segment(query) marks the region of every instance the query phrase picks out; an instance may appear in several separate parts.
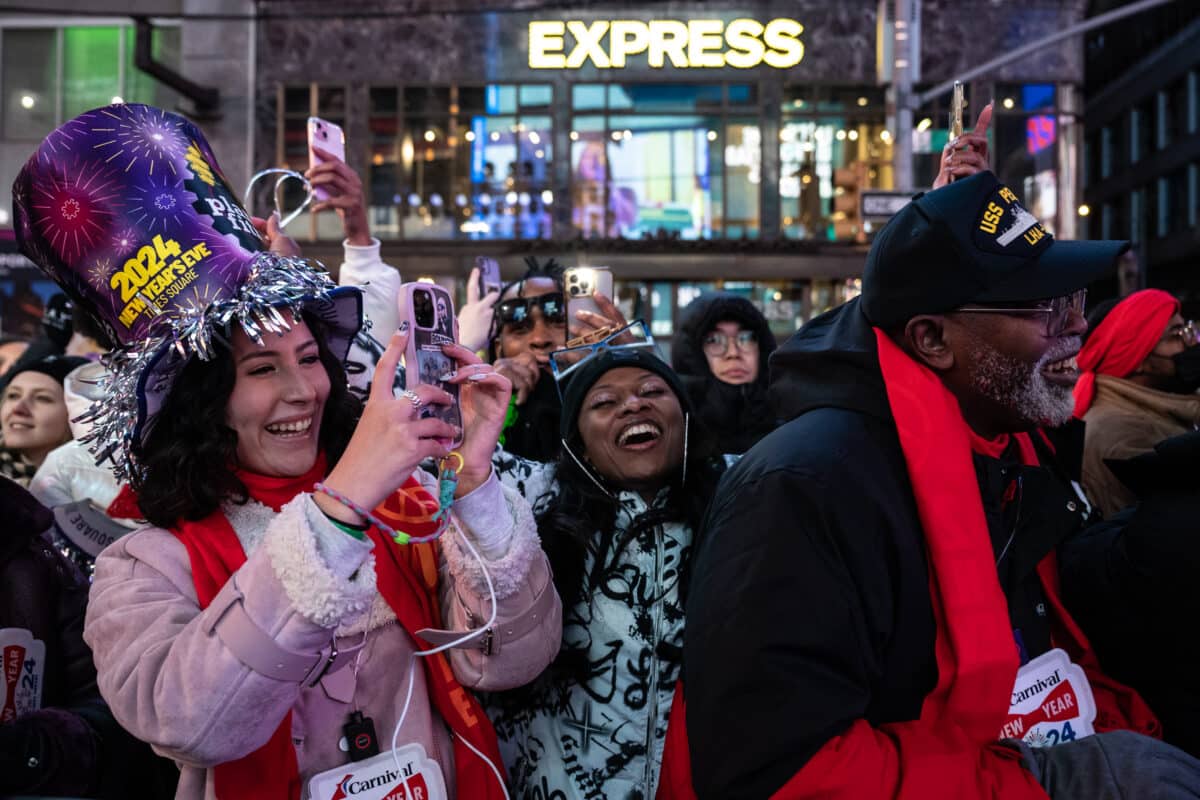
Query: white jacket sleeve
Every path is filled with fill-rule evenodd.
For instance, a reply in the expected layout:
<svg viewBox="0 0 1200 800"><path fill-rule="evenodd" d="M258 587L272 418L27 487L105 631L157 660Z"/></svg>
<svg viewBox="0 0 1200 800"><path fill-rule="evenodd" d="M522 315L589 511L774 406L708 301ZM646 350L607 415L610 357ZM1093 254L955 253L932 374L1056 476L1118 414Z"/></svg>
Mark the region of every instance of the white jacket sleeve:
<svg viewBox="0 0 1200 800"><path fill-rule="evenodd" d="M41 503L49 508L86 499L93 501L100 509L106 509L115 498L120 488L108 466L98 466L85 445L75 439L49 453L30 482L29 490Z"/></svg>
<svg viewBox="0 0 1200 800"><path fill-rule="evenodd" d="M386 343L399 324L397 300L402 280L398 270L382 261L380 255L380 241L373 237L369 246L354 246L344 241L344 260L339 269L339 284L359 286L364 292L364 317L372 322L370 334L381 343Z"/></svg>

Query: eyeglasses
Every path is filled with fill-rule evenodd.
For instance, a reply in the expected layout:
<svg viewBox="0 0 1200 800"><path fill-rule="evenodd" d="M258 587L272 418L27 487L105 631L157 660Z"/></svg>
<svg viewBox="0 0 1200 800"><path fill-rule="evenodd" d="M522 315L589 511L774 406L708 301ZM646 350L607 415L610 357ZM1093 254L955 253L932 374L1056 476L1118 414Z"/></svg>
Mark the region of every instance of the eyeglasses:
<svg viewBox="0 0 1200 800"><path fill-rule="evenodd" d="M1193 321L1188 320L1181 326L1170 329L1167 333L1167 338L1177 338L1183 342L1186 346L1194 346L1200 339L1200 332Z"/></svg>
<svg viewBox="0 0 1200 800"><path fill-rule="evenodd" d="M1067 327L1072 312L1082 316L1085 312L1087 289L1081 289L1071 294L1045 300L1030 306L1010 306L1000 303L983 306L965 306L955 309L956 312L967 313L996 313L1019 316L1023 315L1046 314L1045 336L1049 337L1060 335Z"/></svg>
<svg viewBox="0 0 1200 800"><path fill-rule="evenodd" d="M731 341L736 345L736 349L741 352L748 352L757 346L757 337L754 331L740 330L735 336L731 337L722 332L716 331L711 332L704 337L702 344L703 351L710 356L721 356L725 354Z"/></svg>
<svg viewBox="0 0 1200 800"><path fill-rule="evenodd" d="M550 353L549 363L561 401L563 383L567 377L598 354L609 351L617 354L624 353L632 353L637 350L648 349L657 353L657 346L648 327L642 320L638 319L620 328L606 333L599 340L567 347Z"/></svg>
<svg viewBox="0 0 1200 800"><path fill-rule="evenodd" d="M533 308L538 308L548 324L565 324L566 314L563 294L559 291L535 296L513 298L499 302L496 307L496 314L501 326L510 326L518 331L531 329L534 323L532 315Z"/></svg>

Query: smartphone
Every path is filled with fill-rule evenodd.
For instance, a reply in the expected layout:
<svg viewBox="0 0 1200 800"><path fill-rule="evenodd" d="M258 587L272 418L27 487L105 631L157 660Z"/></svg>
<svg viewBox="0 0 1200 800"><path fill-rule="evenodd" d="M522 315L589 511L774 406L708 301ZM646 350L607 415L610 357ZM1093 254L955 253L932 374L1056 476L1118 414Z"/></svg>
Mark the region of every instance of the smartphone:
<svg viewBox="0 0 1200 800"><path fill-rule="evenodd" d="M578 321L576 311L585 310L601 313L592 296L596 290L610 299L613 297L613 275L608 267L577 267L564 270L564 280L568 325Z"/></svg>
<svg viewBox="0 0 1200 800"><path fill-rule="evenodd" d="M326 153L343 162L345 161L345 138L343 130L340 126L317 117L309 117L307 123L309 168L313 167L326 160L315 153L314 147L318 147ZM314 198L320 201L328 200L330 196L323 187L315 187L313 191Z"/></svg>
<svg viewBox="0 0 1200 800"><path fill-rule="evenodd" d="M474 260L479 272L479 296L482 300L490 292L499 292L502 286L498 261L489 257L479 256Z"/></svg>
<svg viewBox="0 0 1200 800"><path fill-rule="evenodd" d="M962 82L955 81L953 85L953 89L949 119L949 135L952 140L962 135L963 131L963 114L965 102Z"/></svg>
<svg viewBox="0 0 1200 800"><path fill-rule="evenodd" d="M461 430L462 424L458 385L442 381L442 377L454 371L456 364L442 349L442 345L457 343L458 332L452 298L447 290L436 284L420 282L402 284L399 295L400 320L409 322L409 338L404 357L405 373L405 389L412 389L419 385L431 385L443 389L454 398L450 405L430 405L422 407L420 414L422 418L437 417ZM462 444L461 436L452 444L456 448Z"/></svg>

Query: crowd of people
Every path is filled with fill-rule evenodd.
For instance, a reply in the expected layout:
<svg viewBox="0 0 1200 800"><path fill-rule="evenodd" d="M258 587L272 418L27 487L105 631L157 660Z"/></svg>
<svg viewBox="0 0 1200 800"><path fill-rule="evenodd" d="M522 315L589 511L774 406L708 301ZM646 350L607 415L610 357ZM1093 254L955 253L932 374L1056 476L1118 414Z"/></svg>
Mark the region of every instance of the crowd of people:
<svg viewBox="0 0 1200 800"><path fill-rule="evenodd" d="M110 798L682 798L707 797L1200 798L1200 703L1190 668L1198 649L1177 625L1194 606L1196 495L1191 474L1200 450L1200 346L1175 296L1150 288L1087 310L1087 287L1110 271L1128 243L1057 241L988 169L986 119L945 149L935 188L917 195L875 237L863 268L863 295L812 320L779 345L759 307L736 293L707 292L684 309L668 355L600 293L592 310L568 315L562 265L529 259L524 274L483 296L472 273L441 381L410 381L403 362L413 330L397 304L403 282L370 233L359 176L335 159L307 172L345 226L345 256L334 280L270 219L249 218L237 203L198 128L153 108L170 132L162 150L197 201L146 247L99 236L83 251L55 237L55 192L68 172L97 167L88 114L72 121L73 139L49 137L13 185L21 249L63 288L37 342L0 343L0 496L9 524L0 540L0 627L8 688L0 728L0 794ZM120 280L94 280L95 263L129 263L155 247L166 262L199 241L207 248L189 265L206 301L116 291ZM70 196L97 226L118 224L99 197ZM460 427L428 411L459 402ZM143 117L147 107L117 105L102 113Z"/></svg>

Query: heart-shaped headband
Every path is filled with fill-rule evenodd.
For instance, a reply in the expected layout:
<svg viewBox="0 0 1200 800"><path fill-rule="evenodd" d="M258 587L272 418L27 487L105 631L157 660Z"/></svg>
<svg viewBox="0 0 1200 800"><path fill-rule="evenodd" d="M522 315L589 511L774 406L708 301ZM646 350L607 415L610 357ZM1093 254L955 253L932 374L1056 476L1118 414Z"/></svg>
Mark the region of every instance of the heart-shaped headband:
<svg viewBox="0 0 1200 800"><path fill-rule="evenodd" d="M280 229L282 230L311 204L314 194L312 186L308 179L302 174L293 170L282 168L270 168L259 171L252 176L244 193L243 204L246 209L250 210L253 190L258 181L270 175L278 175L273 191L275 211L280 217ZM281 190L284 183L291 178L300 181L306 192L305 197L299 205L285 216L283 212L283 199Z"/></svg>

